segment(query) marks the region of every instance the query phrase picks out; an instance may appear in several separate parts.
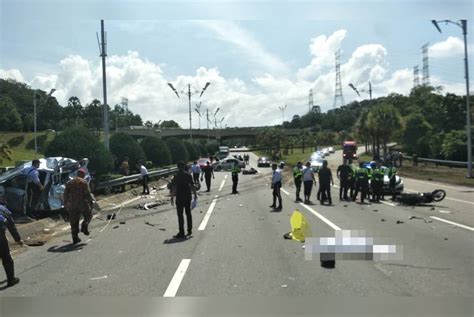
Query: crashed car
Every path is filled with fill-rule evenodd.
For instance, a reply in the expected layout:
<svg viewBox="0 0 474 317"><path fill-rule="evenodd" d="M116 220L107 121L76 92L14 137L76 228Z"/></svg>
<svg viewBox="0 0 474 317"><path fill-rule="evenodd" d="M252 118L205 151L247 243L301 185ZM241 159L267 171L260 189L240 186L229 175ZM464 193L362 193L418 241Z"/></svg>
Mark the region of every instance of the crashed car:
<svg viewBox="0 0 474 317"><path fill-rule="evenodd" d="M213 164L213 169L216 171L226 170L230 170L234 165L236 165L241 168L245 168L245 163L242 161L232 157L227 157Z"/></svg>
<svg viewBox="0 0 474 317"><path fill-rule="evenodd" d="M66 183L76 176L78 170L82 168L86 170L85 180L90 184L91 178L87 168L89 161L86 157L79 161L70 158L58 157L50 157L43 159L39 159L40 163L38 170L40 180L44 188L38 203L34 210L27 210L27 175L22 171L26 168L31 166L31 161L19 166L12 170L0 175L0 196L4 197L8 208L15 214L19 214L24 215L36 212L63 210L63 196Z"/></svg>
<svg viewBox="0 0 474 317"><path fill-rule="evenodd" d="M390 187L390 180L388 176L388 167L382 166L381 167L380 167L384 173L384 175L383 190L384 194L391 194ZM404 184L403 180L400 176L396 175L395 176L395 190L397 194L399 194L403 192L404 188ZM368 169L370 173L371 167L371 163L364 163L364 167ZM370 185L370 179L369 181L369 187Z"/></svg>
<svg viewBox="0 0 474 317"><path fill-rule="evenodd" d="M265 157L260 157L258 158L257 167L270 167L271 165L271 160L270 162L269 158Z"/></svg>

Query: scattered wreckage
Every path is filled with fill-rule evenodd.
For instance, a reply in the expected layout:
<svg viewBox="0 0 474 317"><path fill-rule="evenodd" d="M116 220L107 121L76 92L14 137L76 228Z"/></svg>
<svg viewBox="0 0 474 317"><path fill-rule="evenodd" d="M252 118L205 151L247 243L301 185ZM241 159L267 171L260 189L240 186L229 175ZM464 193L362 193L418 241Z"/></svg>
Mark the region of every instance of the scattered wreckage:
<svg viewBox="0 0 474 317"><path fill-rule="evenodd" d="M446 197L446 192L441 189L437 189L431 192L417 193L402 193L395 197L395 202L396 201L403 205L408 205L412 206L429 204L433 202L440 202Z"/></svg>

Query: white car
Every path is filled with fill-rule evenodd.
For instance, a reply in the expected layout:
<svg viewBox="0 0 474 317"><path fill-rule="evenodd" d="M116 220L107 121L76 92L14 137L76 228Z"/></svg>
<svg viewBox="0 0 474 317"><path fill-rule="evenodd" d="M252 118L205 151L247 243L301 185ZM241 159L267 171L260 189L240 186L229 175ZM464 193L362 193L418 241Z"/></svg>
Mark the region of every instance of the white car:
<svg viewBox="0 0 474 317"><path fill-rule="evenodd" d="M335 151L333 147L329 147L329 149L328 147L329 153L335 153Z"/></svg>
<svg viewBox="0 0 474 317"><path fill-rule="evenodd" d="M318 172L321 167L322 167L324 159L320 157L318 158L312 159L310 162L312 168L314 172Z"/></svg>
<svg viewBox="0 0 474 317"><path fill-rule="evenodd" d="M322 151L322 152L324 155L324 157L327 156L331 155L330 154L330 152L328 148L324 148Z"/></svg>
<svg viewBox="0 0 474 317"><path fill-rule="evenodd" d="M233 157L227 157L223 159L222 159L217 162L216 161L213 165L213 169L216 171L226 170L230 170L233 166L237 164L240 168L245 168L245 162Z"/></svg>

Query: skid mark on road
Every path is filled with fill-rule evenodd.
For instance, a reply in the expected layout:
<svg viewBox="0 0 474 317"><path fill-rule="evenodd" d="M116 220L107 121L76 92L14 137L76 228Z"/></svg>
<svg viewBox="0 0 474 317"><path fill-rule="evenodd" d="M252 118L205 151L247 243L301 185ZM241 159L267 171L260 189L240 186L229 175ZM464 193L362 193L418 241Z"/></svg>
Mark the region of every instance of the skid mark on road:
<svg viewBox="0 0 474 317"><path fill-rule="evenodd" d="M164 297L175 297L186 272L190 264L191 260L192 259L182 259L170 283L163 296Z"/></svg>

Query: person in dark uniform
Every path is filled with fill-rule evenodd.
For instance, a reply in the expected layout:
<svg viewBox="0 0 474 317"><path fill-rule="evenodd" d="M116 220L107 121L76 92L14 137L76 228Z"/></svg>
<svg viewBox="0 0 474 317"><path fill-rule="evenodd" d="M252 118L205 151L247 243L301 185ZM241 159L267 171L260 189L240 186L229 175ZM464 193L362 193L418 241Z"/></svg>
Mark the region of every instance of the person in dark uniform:
<svg viewBox="0 0 474 317"><path fill-rule="evenodd" d="M234 165L231 169L232 183L233 181L232 190L232 194L238 194L237 188L239 179L238 176L241 171L240 167L236 164L234 164Z"/></svg>
<svg viewBox="0 0 474 317"><path fill-rule="evenodd" d="M390 192L392 193L392 200L395 200L396 196L396 177L397 171L396 167L394 167L392 163L389 163L388 171L389 183Z"/></svg>
<svg viewBox="0 0 474 317"><path fill-rule="evenodd" d="M203 179L203 175L205 180L205 181L207 189L206 192L210 192L211 182L211 175L214 180L214 178L213 167L211 166L209 161L208 160L205 167L203 167L201 177L201 182Z"/></svg>
<svg viewBox="0 0 474 317"><path fill-rule="evenodd" d="M183 161L179 161L177 164L178 171L172 180L171 203L174 204L174 198L176 198L176 203L177 213L178 219L179 231L174 237L180 239L185 238L184 227L184 220L183 211L186 213L187 231L188 236L192 235L192 216L191 212L192 192L194 195L194 199L197 199L197 196L192 176L187 172L185 170L185 164Z"/></svg>
<svg viewBox="0 0 474 317"><path fill-rule="evenodd" d="M80 231L86 235L89 235L88 226L92 218L92 212L94 199L90 191L89 186L84 179L86 173L84 169L80 168L77 173L77 176L66 184L64 195L64 206L69 215L73 245L82 242L78 235L79 233L79 225L81 214L84 216Z"/></svg>
<svg viewBox="0 0 474 317"><path fill-rule="evenodd" d="M11 213L6 207L4 198L0 196L0 256L2 260L2 264L4 268L7 278L7 287L10 287L20 282L19 278L15 277L14 270L14 262L11 256L9 248L8 241L6 237L6 230L8 230L14 239L19 245L23 245L23 242L14 223Z"/></svg>
<svg viewBox="0 0 474 317"><path fill-rule="evenodd" d="M308 161L302 171L303 175L304 195L304 203L307 204L311 204L310 198L313 185L315 182L314 173L310 162Z"/></svg>
<svg viewBox="0 0 474 317"><path fill-rule="evenodd" d="M351 185L352 170L350 166L345 162L337 167L337 177L340 181L339 199L342 200L348 200L348 190L350 189Z"/></svg>
<svg viewBox="0 0 474 317"><path fill-rule="evenodd" d="M282 174L276 163L273 163L272 166L273 173L271 186L273 199L273 204L269 207L277 209L278 210L282 210L282 201L281 192L280 190L282 186ZM279 203L278 207L276 207L276 202L277 198Z"/></svg>
<svg viewBox="0 0 474 317"><path fill-rule="evenodd" d="M40 165L40 161L38 159L34 159L31 166L23 169L22 173L27 176L27 212L35 210L38 206L42 191L45 189L39 178L39 173L38 169Z"/></svg>
<svg viewBox="0 0 474 317"><path fill-rule="evenodd" d="M327 160L323 160L323 164L318 173L318 175L320 186L319 190L320 194L320 202L322 206L327 199L330 205L332 205L331 190L331 184L334 185L334 183L331 170L328 168L328 164Z"/></svg>
<svg viewBox="0 0 474 317"><path fill-rule="evenodd" d="M373 195L373 201L376 202L380 202L380 200L384 198L383 191L383 187L384 171L381 169L380 162L378 164L374 164L374 166L372 166L372 170L373 168L371 184Z"/></svg>
<svg viewBox="0 0 474 317"><path fill-rule="evenodd" d="M293 170L294 181L296 189L296 201L294 202L301 202L300 194L302 182L303 175L302 173L303 165L302 167L302 162L298 162L296 167Z"/></svg>
<svg viewBox="0 0 474 317"><path fill-rule="evenodd" d="M368 186L368 172L363 163L361 162L358 169L356 170L355 175L355 191L353 197L352 196L353 201L355 201L360 190L361 194L361 203L363 204L365 198L367 194Z"/></svg>

